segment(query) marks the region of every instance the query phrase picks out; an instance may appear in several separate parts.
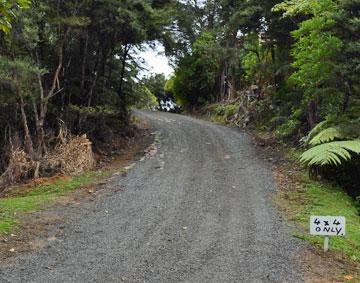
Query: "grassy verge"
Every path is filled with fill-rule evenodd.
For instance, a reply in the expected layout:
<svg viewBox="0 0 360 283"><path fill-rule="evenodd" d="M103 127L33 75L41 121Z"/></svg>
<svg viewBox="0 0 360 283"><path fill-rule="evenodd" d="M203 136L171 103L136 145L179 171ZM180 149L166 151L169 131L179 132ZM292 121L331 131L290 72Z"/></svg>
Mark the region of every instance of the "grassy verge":
<svg viewBox="0 0 360 283"><path fill-rule="evenodd" d="M356 201L352 198L340 187L325 181L310 179L307 169L300 167L298 162L301 153L297 150L287 148L285 155L286 164L280 164L277 168L278 177L283 178L288 174L288 180L285 182L279 182L280 188L277 198L280 208L284 209L287 218L296 225L296 231L295 236L308 242L322 250L324 238L319 236L313 236L309 234L309 220L311 215L330 216L346 216L346 237L331 237L330 242L330 249L345 254L348 259L356 263L360 264L360 223L359 208ZM289 173L291 166L295 169ZM293 186L291 184L299 184Z"/></svg>
<svg viewBox="0 0 360 283"><path fill-rule="evenodd" d="M206 113L206 115L202 117L209 121L221 123L231 126L231 122L230 120L233 115L237 112L239 108L239 104L228 104L217 103L206 106L200 111Z"/></svg>
<svg viewBox="0 0 360 283"><path fill-rule="evenodd" d="M309 227L309 219L311 215L323 215L346 216L346 237L332 237L330 240L330 249L344 253L352 260L360 263L360 219L358 210L355 201L350 197L340 188L333 185L311 180L308 178L307 174L303 173L300 176L304 187L300 190L289 190L287 194L288 202L297 212L290 219L302 227L296 235L296 236L309 242L317 247L321 248L323 244L323 237L311 236L308 231Z"/></svg>
<svg viewBox="0 0 360 283"><path fill-rule="evenodd" d="M33 187L29 189L23 186L11 189L12 195L5 198L0 198L0 235L10 233L15 227L19 226L18 215L22 213L33 212L41 210L46 205L57 200L57 198L75 190L83 186L86 186L91 184L102 177L104 177L109 173L102 171L92 171L79 176L63 178L53 179L52 178L39 185Z"/></svg>
<svg viewBox="0 0 360 283"><path fill-rule="evenodd" d="M306 169L303 169L298 166L298 161L291 153L291 157L286 158L285 164L276 165L276 176L278 181L279 187L278 193L276 199L278 206L283 212L284 215L294 227L294 236L308 242L316 248L315 257L310 257L308 263L311 267L308 271L309 276L314 276L309 282L313 282L322 273L327 274L328 278L328 282L360 282L360 222L359 211L356 202L341 188L324 181L318 181L310 179ZM311 215L315 215L346 216L346 237L330 237L330 250L327 254L322 251L324 238L319 236L313 236L309 234L309 220Z"/></svg>

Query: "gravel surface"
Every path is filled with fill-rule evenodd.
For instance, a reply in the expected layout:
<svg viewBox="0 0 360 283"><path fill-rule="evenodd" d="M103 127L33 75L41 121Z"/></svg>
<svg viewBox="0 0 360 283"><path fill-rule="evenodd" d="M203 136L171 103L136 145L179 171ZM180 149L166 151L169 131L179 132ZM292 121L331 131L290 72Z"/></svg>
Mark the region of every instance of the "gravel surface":
<svg viewBox="0 0 360 283"><path fill-rule="evenodd" d="M0 271L0 282L302 282L302 272L296 256L303 247L300 241L292 237L290 231L282 222L272 200L275 190L275 184L269 166L257 155L247 135L237 130L184 116L164 113L139 111L138 115L147 119L158 133L161 141L156 154L136 163L126 177L113 176L106 186L110 189L122 188L95 202L85 203L82 208L73 213L71 222L66 226L62 237L51 242L40 252L20 255L17 259L17 264Z"/></svg>

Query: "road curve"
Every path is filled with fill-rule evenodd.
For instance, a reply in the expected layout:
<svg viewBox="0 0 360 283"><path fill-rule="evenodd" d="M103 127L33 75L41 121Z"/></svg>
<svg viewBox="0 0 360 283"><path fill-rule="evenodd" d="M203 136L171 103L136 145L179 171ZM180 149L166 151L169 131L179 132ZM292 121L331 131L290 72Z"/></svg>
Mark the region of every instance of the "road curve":
<svg viewBox="0 0 360 283"><path fill-rule="evenodd" d="M272 201L275 185L272 174L267 165L256 153L247 135L236 130L185 116L154 112L138 111L137 115L147 119L159 134L160 141L157 154L137 163L126 177L113 176L106 186L113 192L97 201L88 203L72 217L72 221L64 228L62 237L37 253L30 253L19 256L16 264L0 271L0 282L222 282L302 282L302 272L296 257L303 245L293 237L281 220Z"/></svg>

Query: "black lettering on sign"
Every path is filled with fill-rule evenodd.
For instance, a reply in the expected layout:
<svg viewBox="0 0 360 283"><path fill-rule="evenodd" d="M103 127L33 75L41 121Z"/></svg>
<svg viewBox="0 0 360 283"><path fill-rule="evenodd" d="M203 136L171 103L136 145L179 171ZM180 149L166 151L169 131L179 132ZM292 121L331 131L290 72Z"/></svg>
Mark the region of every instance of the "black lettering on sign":
<svg viewBox="0 0 360 283"><path fill-rule="evenodd" d="M325 227L326 226L330 226L329 221L324 220Z"/></svg>
<svg viewBox="0 0 360 283"><path fill-rule="evenodd" d="M339 235L342 230L342 228L336 228L337 235Z"/></svg>
<svg viewBox="0 0 360 283"><path fill-rule="evenodd" d="M333 224L338 226L339 225L341 224L336 218L333 223Z"/></svg>
<svg viewBox="0 0 360 283"><path fill-rule="evenodd" d="M314 222L314 224L319 225L321 222L316 218Z"/></svg>
<svg viewBox="0 0 360 283"><path fill-rule="evenodd" d="M320 227L316 227L315 230L316 232L320 232L321 230L321 228Z"/></svg>
<svg viewBox="0 0 360 283"><path fill-rule="evenodd" d="M330 232L330 227L324 227L324 232Z"/></svg>

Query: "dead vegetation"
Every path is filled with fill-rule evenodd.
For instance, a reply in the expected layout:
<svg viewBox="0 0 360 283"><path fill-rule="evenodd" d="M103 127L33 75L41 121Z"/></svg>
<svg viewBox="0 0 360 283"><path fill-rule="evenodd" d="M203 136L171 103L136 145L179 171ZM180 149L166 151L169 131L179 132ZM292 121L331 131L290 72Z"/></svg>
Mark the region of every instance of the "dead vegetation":
<svg viewBox="0 0 360 283"><path fill-rule="evenodd" d="M40 166L40 171L42 176L58 174L69 175L76 175L81 173L87 170L94 168L95 162L94 155L92 149L92 144L85 134L81 136L76 136L72 137L67 141L58 145L51 153L45 156L44 160Z"/></svg>
<svg viewBox="0 0 360 283"><path fill-rule="evenodd" d="M10 147L8 166L0 178L0 191L4 190L9 185L41 177L47 177L57 175L77 175L83 172L94 168L96 164L92 148L92 144L85 134L80 136L73 136L67 131L65 127L61 127L56 142L56 146L39 160L35 160L21 147L16 148Z"/></svg>

